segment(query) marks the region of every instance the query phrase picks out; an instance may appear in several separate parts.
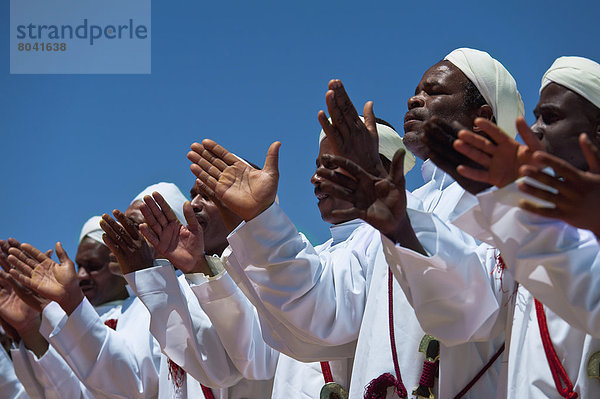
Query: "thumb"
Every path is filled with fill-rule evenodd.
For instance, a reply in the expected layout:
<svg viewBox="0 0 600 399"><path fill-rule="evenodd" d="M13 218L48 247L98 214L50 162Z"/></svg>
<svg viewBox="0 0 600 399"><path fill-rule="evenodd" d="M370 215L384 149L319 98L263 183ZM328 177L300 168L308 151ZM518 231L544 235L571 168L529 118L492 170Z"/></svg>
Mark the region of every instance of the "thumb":
<svg viewBox="0 0 600 399"><path fill-rule="evenodd" d="M406 153L404 149L398 149L394 155L391 166L390 171L390 177L393 183L398 186L403 187L405 182L404 175L404 159Z"/></svg>
<svg viewBox="0 0 600 399"><path fill-rule="evenodd" d="M523 117L518 117L516 121L516 125L520 136L527 147L532 151L545 150L541 142L535 135Z"/></svg>
<svg viewBox="0 0 600 399"><path fill-rule="evenodd" d="M588 165L590 172L595 173L600 173L600 152L596 146L592 143L587 134L582 133L579 138L579 143L584 155Z"/></svg>
<svg viewBox="0 0 600 399"><path fill-rule="evenodd" d="M365 125L369 131L369 132L377 134L376 119L373 109L373 103L372 101L368 101L367 103L366 101L364 108L363 107L364 123Z"/></svg>
<svg viewBox="0 0 600 399"><path fill-rule="evenodd" d="M63 248L61 243L57 242L55 246L55 251L59 260L60 264L63 265L70 263L72 264L72 263L66 252Z"/></svg>
<svg viewBox="0 0 600 399"><path fill-rule="evenodd" d="M277 141L272 143L268 150L263 170L278 173L278 167L279 149L281 145L281 142Z"/></svg>

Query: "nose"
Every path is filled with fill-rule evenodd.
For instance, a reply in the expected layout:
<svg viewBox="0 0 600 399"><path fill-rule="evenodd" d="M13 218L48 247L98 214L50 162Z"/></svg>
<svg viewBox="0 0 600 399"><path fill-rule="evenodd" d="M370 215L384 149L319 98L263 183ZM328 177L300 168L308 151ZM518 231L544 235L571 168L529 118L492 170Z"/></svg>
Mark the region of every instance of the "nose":
<svg viewBox="0 0 600 399"><path fill-rule="evenodd" d="M77 272L77 276L80 281L89 278L89 274L86 268L82 267L79 267Z"/></svg>
<svg viewBox="0 0 600 399"><path fill-rule="evenodd" d="M319 176L318 176L316 172L312 175L312 176L310 180L311 182L314 186L318 186L321 184L322 180L323 179Z"/></svg>
<svg viewBox="0 0 600 399"><path fill-rule="evenodd" d="M408 109L410 110L416 108L422 107L425 105L425 101L423 97L419 94L417 94L409 98L408 103Z"/></svg>
<svg viewBox="0 0 600 399"><path fill-rule="evenodd" d="M196 195L192 200L190 203L196 212L197 211L201 211L203 208L203 200L201 195Z"/></svg>
<svg viewBox="0 0 600 399"><path fill-rule="evenodd" d="M536 136L541 141L544 137L544 132L543 123L540 116L540 118L536 119L535 123L531 126L531 130Z"/></svg>

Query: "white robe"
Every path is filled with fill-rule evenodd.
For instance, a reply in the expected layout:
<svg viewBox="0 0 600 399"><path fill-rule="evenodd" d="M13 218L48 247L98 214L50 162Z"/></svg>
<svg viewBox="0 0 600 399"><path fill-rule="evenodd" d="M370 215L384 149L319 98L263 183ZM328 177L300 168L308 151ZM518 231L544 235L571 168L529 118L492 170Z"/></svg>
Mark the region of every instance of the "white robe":
<svg viewBox="0 0 600 399"><path fill-rule="evenodd" d="M362 398L366 385L384 372L394 372L390 346L387 305L388 301L387 282L388 268L382 252L379 232L362 221L351 221L331 227L332 239L324 244L314 248L303 235L298 233L294 226L277 205L273 204L270 208L254 219L239 226L228 238L236 262L227 262L226 266L234 279L238 277L247 292L255 293L248 296L258 310L261 317L267 317L266 326L275 326L274 330L262 329L266 341L275 348L299 360L312 361L355 358L349 392L351 398ZM409 393L417 385L425 356L418 352L419 343L424 334L398 285L395 281L394 308L396 343L403 382ZM282 343L276 338L286 331L293 333Z"/></svg>
<svg viewBox="0 0 600 399"><path fill-rule="evenodd" d="M387 238L382 236L384 252L388 263L413 308L423 329L440 340L440 363L439 386L440 397L454 397L467 385L498 351L504 341L504 323L496 323L497 317L490 323L491 316L508 308L499 304L508 302L508 292L503 286L513 287L509 281L502 282L496 270L495 252L493 248L481 242L446 222L476 203L476 198L464 190L448 175L427 159L422 167L423 179L428 182L412 193L422 201L422 209L407 209L407 213L417 237L429 256L424 256L411 250L395 245ZM469 398L503 397L502 361L498 358L464 397ZM466 311L463 302L473 305Z"/></svg>
<svg viewBox="0 0 600 399"><path fill-rule="evenodd" d="M265 319L259 320L258 312L227 273L223 273L210 279L197 275L188 275L188 280L202 307L211 319L231 357L246 377L260 375L268 369L274 375L272 398L311 399L319 397L320 391L325 382L319 362L305 363L298 361L276 351L264 343L260 321L265 322ZM349 385L352 359L329 360L333 380L347 389ZM228 261L234 260L229 256ZM281 324L278 331L282 331Z"/></svg>
<svg viewBox="0 0 600 399"><path fill-rule="evenodd" d="M5 350L0 349L0 399L29 399L30 397L25 390L23 384L18 380L11 360ZM33 385L32 389L41 394L41 389L35 381L32 381Z"/></svg>
<svg viewBox="0 0 600 399"><path fill-rule="evenodd" d="M174 269L167 260L162 259L155 261L154 267L134 272L124 276L130 285L151 314L150 330L161 346L163 352L190 375L186 377L185 385L176 391L165 369L167 364L161 365L159 398L204 398L200 384L211 387L213 395L218 399L261 398L269 397L271 393L272 378L276 360L266 359L267 365L261 370L255 369L253 373L245 373L255 381L242 379L242 375L228 354L207 314L203 311L183 275L177 277ZM226 308L220 311L225 313L230 310ZM243 336L239 334L238 339L243 340ZM240 359L247 364L248 360Z"/></svg>
<svg viewBox="0 0 600 399"><path fill-rule="evenodd" d="M560 264L550 262L548 269L541 265L546 262L547 238L553 239L557 247L553 250L560 253L563 248L576 248L583 233L573 229L566 229L563 223L537 217L514 207L516 188L514 183L500 190L491 191L478 195L479 204L457 219L455 223L464 230L498 247L507 266L505 274L512 274L515 280L520 283L517 293L512 318L509 318L510 336L508 371L508 398L542 398L558 396L542 344L534 303L534 298L528 289L535 289L535 295L542 294L552 307L580 326L585 327L586 318L577 304L582 298L576 298L574 307L565 296L572 284L580 284L585 277L576 266L570 264L571 259L564 257L563 271ZM570 325L545 305L545 311L549 333L559 359L581 398L600 397L600 380L588 377L586 367L590 357L600 349L600 341ZM589 239L582 239L583 247L589 246ZM554 281L557 289L548 290ZM586 260L586 249L581 254ZM596 293L586 292L593 297ZM568 315L572 309L576 313Z"/></svg>
<svg viewBox="0 0 600 399"><path fill-rule="evenodd" d="M53 347L67 362L71 368L95 398L118 398L137 399L156 398L158 394L158 374L161 358L159 345L150 334L149 329L150 316L141 301L135 297L131 297L115 309L117 313L108 318L118 319L116 330L107 327L86 298L70 316L64 314L58 323L42 333Z"/></svg>
<svg viewBox="0 0 600 399"><path fill-rule="evenodd" d="M26 389L32 399L71 399L88 398L93 399L94 397L80 380L60 354L50 345L45 353L39 358L21 342L18 348L11 351L16 374ZM57 303L53 302L44 308L40 332L47 337L53 329L66 314ZM120 308L123 301L119 299L95 308L102 321L109 319L120 313Z"/></svg>

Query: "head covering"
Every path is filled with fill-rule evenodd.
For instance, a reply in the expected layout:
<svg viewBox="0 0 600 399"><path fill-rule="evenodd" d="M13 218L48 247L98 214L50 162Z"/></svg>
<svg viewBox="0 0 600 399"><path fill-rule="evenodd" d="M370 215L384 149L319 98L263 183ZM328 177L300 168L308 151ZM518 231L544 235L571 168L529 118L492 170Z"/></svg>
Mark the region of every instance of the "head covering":
<svg viewBox="0 0 600 399"><path fill-rule="evenodd" d="M492 108L496 123L507 135L514 138L517 133L515 122L517 117L524 115L524 105L514 79L505 67L486 52L468 48L459 48L448 54L444 59L450 62L461 70L471 82L475 85L486 101Z"/></svg>
<svg viewBox="0 0 600 399"><path fill-rule="evenodd" d="M600 109L600 64L586 58L573 56L564 56L555 60L551 67L547 70L542 79L542 83L540 89L540 93L549 83L554 82L563 86L571 90L585 98Z"/></svg>
<svg viewBox="0 0 600 399"><path fill-rule="evenodd" d="M160 193L173 210L178 220L184 225L188 225L183 214L183 204L187 199L176 185L172 183L161 182L147 187L141 192L131 201L130 205L137 200L143 200L143 196L150 195L155 191Z"/></svg>
<svg viewBox="0 0 600 399"><path fill-rule="evenodd" d="M102 238L104 231L100 227L99 223L102 217L98 216L92 216L84 225L81 231L79 239L79 244L84 238L88 237L104 245Z"/></svg>
<svg viewBox="0 0 600 399"><path fill-rule="evenodd" d="M405 146L402 139L394 129L384 124L376 123L379 142L379 154L383 156L391 162L396 151L400 149L405 149L404 166L404 172L405 176L415 165L415 156ZM321 130L319 138L319 144L326 136L325 131ZM361 119L364 123L364 117L360 116Z"/></svg>

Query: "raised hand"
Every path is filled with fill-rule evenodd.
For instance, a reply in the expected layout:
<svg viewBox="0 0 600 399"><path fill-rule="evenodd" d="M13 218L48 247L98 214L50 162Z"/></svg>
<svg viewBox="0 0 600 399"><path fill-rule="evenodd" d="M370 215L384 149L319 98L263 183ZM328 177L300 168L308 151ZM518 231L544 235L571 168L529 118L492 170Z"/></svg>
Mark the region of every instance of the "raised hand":
<svg viewBox="0 0 600 399"><path fill-rule="evenodd" d="M191 169L194 174L213 191L223 204L246 221L253 219L269 207L274 201L276 196L279 176L278 165L278 153L281 142L274 142L269 148L263 169L255 169L212 140L205 139L201 144L197 143L191 144L192 151L188 153L188 159L193 162Z"/></svg>
<svg viewBox="0 0 600 399"><path fill-rule="evenodd" d="M543 216L559 219L579 228L591 230L600 239L600 217L595 210L600 202L600 153L597 147L592 144L586 134L580 134L579 142L589 167L589 171L583 171L578 169L561 159L547 153L539 151L535 152L532 157L533 165L522 166L519 171L522 176L528 176L556 190L555 194L522 182L517 187L524 192L554 204L554 208L543 207L525 199L521 200L519 206L528 211ZM542 167L551 167L557 175L557 178L541 171Z"/></svg>
<svg viewBox="0 0 600 399"><path fill-rule="evenodd" d="M518 131L525 144L523 145L506 135L500 128L490 121L482 118L475 119L475 123L488 137L465 130L461 130L458 135L458 139L453 144L455 150L462 154L477 165L477 168L464 163L457 167L458 173L467 178L475 181L487 183L501 188L516 180L519 176L519 167L530 162L534 151L543 149L543 146L531 130L523 117L519 117L516 122Z"/></svg>
<svg viewBox="0 0 600 399"><path fill-rule="evenodd" d="M434 116L423 124L424 135L423 136L423 143L427 145L430 159L440 168L450 175L467 191L473 194L476 194L489 187L489 184L473 180L462 175L457 170L457 166L462 165L469 165L473 168L478 168L479 166L453 148L453 144L457 139L458 132L465 128L456 122L450 125Z"/></svg>
<svg viewBox="0 0 600 399"><path fill-rule="evenodd" d="M74 264L61 246L58 242L54 248L61 264L56 263L39 250L28 244L22 244L20 248L10 247L8 261L13 267L10 271L10 275L18 282L24 286L34 291L44 298L57 302L67 314L71 314L83 299L83 294L79 286Z"/></svg>
<svg viewBox="0 0 600 399"><path fill-rule="evenodd" d="M323 110L319 111L318 119L330 143L335 154L353 161L372 175L383 177L388 175L379 156L379 146L375 115L373 111L373 102L367 102L363 108L364 122L360 118L341 81L334 79L329 82L329 89L326 94L326 103L331 119L331 123Z"/></svg>
<svg viewBox="0 0 600 399"><path fill-rule="evenodd" d="M117 259L121 270L124 275L136 271L152 267L154 258L153 250L149 246L145 239L141 236L133 221L131 220L120 211L116 209L112 212L118 222L106 214L103 214L100 222L100 226L105 233L103 236L103 240Z"/></svg>
<svg viewBox="0 0 600 399"><path fill-rule="evenodd" d="M213 190L200 180L196 178L196 187L208 198L213 202L218 209L221 215L224 224L228 231L229 232L233 231L242 221L240 217L224 205L216 195Z"/></svg>
<svg viewBox="0 0 600 399"><path fill-rule="evenodd" d="M8 273L0 270L0 317L6 322L14 328L19 335L27 332L33 329L39 329L40 321L40 312L27 305L17 294L13 288L17 284Z"/></svg>
<svg viewBox="0 0 600 399"><path fill-rule="evenodd" d="M190 202L186 201L183 206L184 215L187 222L187 226L182 225L169 205L157 191L150 196L144 196L144 204L140 209L146 222L139 226L140 231L158 252L184 273L193 273L202 272L210 275L210 269L204 257L204 237L203 230L196 218Z"/></svg>

